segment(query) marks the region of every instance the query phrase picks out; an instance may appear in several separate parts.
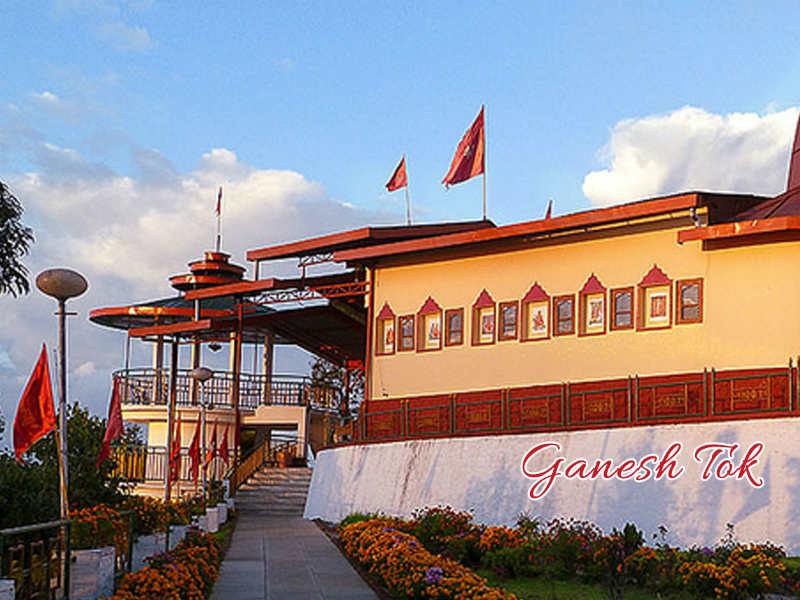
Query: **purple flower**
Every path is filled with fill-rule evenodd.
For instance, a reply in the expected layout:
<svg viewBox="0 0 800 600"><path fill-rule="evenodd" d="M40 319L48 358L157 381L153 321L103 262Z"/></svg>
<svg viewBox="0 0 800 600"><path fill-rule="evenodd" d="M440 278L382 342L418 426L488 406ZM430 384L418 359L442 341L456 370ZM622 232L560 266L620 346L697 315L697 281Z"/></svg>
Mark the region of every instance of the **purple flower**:
<svg viewBox="0 0 800 600"><path fill-rule="evenodd" d="M430 584L435 584L442 580L444 574L443 570L439 567L431 567L426 570L425 575L424 582Z"/></svg>
<svg viewBox="0 0 800 600"><path fill-rule="evenodd" d="M712 556L714 553L715 552L708 547L704 547L702 551L702 554L705 556Z"/></svg>

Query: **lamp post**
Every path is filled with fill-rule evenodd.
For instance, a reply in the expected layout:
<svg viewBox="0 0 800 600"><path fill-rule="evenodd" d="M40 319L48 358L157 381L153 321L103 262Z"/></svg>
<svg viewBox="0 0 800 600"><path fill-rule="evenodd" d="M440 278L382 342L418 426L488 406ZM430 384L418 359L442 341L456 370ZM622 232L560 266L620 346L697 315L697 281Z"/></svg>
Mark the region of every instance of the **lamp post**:
<svg viewBox="0 0 800 600"><path fill-rule="evenodd" d="M68 456L66 400L67 395L66 380L66 316L77 314L66 312L65 305L67 299L79 296L85 292L88 287L86 279L80 274L72 270L56 268L43 271L36 277L36 285L41 292L54 298L58 301L58 370L59 424L59 470L61 482L61 490L60 513L62 519L68 518Z"/></svg>
<svg viewBox="0 0 800 600"><path fill-rule="evenodd" d="M213 409L213 403L206 404L205 395L205 384L214 374L212 370L202 366L192 370L191 377L200 383L201 429L201 447L202 445L201 460L203 461L202 474L202 484L204 503L207 492L207 481L205 461L206 447L206 409Z"/></svg>

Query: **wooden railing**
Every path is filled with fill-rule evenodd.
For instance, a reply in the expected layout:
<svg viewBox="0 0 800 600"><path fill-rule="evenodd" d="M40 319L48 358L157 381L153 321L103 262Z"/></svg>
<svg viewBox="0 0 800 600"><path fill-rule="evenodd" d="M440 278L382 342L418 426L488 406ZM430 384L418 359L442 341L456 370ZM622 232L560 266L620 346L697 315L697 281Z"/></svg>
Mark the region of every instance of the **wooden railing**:
<svg viewBox="0 0 800 600"><path fill-rule="evenodd" d="M301 449L298 442L288 441L268 440L251 451L247 456L243 458L237 466L230 470L226 477L229 481L229 488L232 493L262 466L269 465L280 467L290 466L293 459L302 455Z"/></svg>
<svg viewBox="0 0 800 600"><path fill-rule="evenodd" d="M367 443L436 437L565 431L679 423L695 423L760 418L800 417L800 375L792 359L784 366L719 371L713 368L694 372L650 376L632 375L623 378L537 385L456 393L374 400L362 403L358 417L330 430L331 444Z"/></svg>
<svg viewBox="0 0 800 600"><path fill-rule="evenodd" d="M241 373L239 377L238 407L248 409L254 409L261 405L295 405L327 410L339 410L341 400L338 388L331 386L313 383L309 377L289 375L265 375ZM169 396L169 369L137 368L113 372L114 380L119 384L122 404L134 405L165 405ZM219 407L233 407L233 372L215 371L212 377L204 385L204 398L206 403ZM176 388L176 403L181 406L198 406L200 391L190 376L191 370L178 369Z"/></svg>

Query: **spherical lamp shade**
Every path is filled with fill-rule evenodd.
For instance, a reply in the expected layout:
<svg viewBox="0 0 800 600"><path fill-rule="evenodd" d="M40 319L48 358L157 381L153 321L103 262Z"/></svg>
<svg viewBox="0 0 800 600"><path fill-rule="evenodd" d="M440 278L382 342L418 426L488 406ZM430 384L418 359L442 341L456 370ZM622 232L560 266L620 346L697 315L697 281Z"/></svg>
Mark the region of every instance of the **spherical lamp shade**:
<svg viewBox="0 0 800 600"><path fill-rule="evenodd" d="M204 382L210 379L213 375L213 371L205 367L199 367L191 371L191 377L197 381Z"/></svg>
<svg viewBox="0 0 800 600"><path fill-rule="evenodd" d="M79 296L87 290L88 284L85 278L80 274L72 270L56 268L43 271L36 278L36 286L44 293L59 300L66 300L66 299Z"/></svg>

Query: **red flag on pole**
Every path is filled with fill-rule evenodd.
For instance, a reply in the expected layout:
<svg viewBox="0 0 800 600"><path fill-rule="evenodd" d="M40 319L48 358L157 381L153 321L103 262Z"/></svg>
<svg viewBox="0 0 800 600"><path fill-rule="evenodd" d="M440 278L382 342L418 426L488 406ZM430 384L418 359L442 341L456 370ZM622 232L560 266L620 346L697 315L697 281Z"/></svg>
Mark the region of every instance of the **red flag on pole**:
<svg viewBox="0 0 800 600"><path fill-rule="evenodd" d="M216 208L216 214L219 215L221 214L221 200L222 202L223 189L221 185L219 188L217 201Z"/></svg>
<svg viewBox="0 0 800 600"><path fill-rule="evenodd" d="M552 213L553 201L554 200L550 199L548 205L544 219L548 219L552 218Z"/></svg>
<svg viewBox="0 0 800 600"><path fill-rule="evenodd" d="M393 173L390 179L385 186L388 191L392 192L407 186L408 185L406 172L405 155L403 157Z"/></svg>
<svg viewBox="0 0 800 600"><path fill-rule="evenodd" d="M241 421L240 410L237 404L235 411L234 438L234 449L235 455L239 455L238 454L240 448L241 426Z"/></svg>
<svg viewBox="0 0 800 600"><path fill-rule="evenodd" d="M108 411L107 426L96 463L96 468L100 468L101 463L110 456L110 442L124 433L119 392L119 382L115 379L113 385L111 398Z"/></svg>
<svg viewBox="0 0 800 600"><path fill-rule="evenodd" d="M181 437L181 414L178 410L178 416L176 430L173 437L169 454L170 481L178 481L180 474L180 459Z"/></svg>
<svg viewBox="0 0 800 600"><path fill-rule="evenodd" d="M14 421L13 432L16 460L21 464L23 454L31 445L56 428L56 418L45 343L43 345L40 355L21 398Z"/></svg>
<svg viewBox="0 0 800 600"><path fill-rule="evenodd" d="M442 181L447 187L451 185L465 181L480 174L484 173L484 151L485 147L484 130L484 107L482 106L479 114L474 122L464 135L456 150L450 169Z"/></svg>
<svg viewBox="0 0 800 600"><path fill-rule="evenodd" d="M188 455L191 460L191 465L190 469L191 475L196 484L198 480L199 470L201 459L200 438L201 440L201 423L199 419L188 451Z"/></svg>
<svg viewBox="0 0 800 600"><path fill-rule="evenodd" d="M210 444L207 450L203 465L204 467L208 465L213 459L217 454L217 423L215 420L214 428Z"/></svg>
<svg viewBox="0 0 800 600"><path fill-rule="evenodd" d="M228 436L229 425L227 425L223 434L219 447L219 455L226 465L229 465Z"/></svg>

